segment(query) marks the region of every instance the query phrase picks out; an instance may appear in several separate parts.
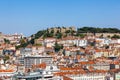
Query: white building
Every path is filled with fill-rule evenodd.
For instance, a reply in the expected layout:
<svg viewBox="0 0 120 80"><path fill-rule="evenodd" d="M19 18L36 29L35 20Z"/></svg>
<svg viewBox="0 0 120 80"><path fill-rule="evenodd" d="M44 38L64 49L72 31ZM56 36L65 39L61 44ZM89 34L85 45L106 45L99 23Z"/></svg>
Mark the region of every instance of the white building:
<svg viewBox="0 0 120 80"><path fill-rule="evenodd" d="M24 59L24 64L25 68L31 68L33 64L34 65L35 65L43 63L43 62L47 64L48 65L50 65L52 60L52 57L50 56L44 56L37 55L33 56L25 56Z"/></svg>
<svg viewBox="0 0 120 80"><path fill-rule="evenodd" d="M56 39L54 38L46 38L44 41L45 46L48 47L53 47L56 41Z"/></svg>

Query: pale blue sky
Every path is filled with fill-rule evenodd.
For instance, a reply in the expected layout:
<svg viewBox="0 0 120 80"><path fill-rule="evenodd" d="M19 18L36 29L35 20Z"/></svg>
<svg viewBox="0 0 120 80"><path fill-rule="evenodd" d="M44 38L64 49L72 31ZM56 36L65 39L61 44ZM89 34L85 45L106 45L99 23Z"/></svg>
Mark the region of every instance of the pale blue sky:
<svg viewBox="0 0 120 80"><path fill-rule="evenodd" d="M34 33L42 29L45 29L49 27L62 26L72 26L81 27L85 26L102 27L114 27L119 28L120 26L120 0L0 0L0 31L6 34L10 33L14 33L16 32L26 34L24 35L29 36Z"/></svg>

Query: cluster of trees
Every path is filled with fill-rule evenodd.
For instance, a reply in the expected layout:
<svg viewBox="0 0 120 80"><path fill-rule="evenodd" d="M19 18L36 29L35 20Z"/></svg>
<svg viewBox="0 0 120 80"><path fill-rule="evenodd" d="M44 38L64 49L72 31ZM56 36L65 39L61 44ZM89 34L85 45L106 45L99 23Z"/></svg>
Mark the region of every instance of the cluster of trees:
<svg viewBox="0 0 120 80"><path fill-rule="evenodd" d="M26 38L22 38L20 41L20 45L16 46L16 49L18 49L22 47L26 47L29 43Z"/></svg>
<svg viewBox="0 0 120 80"><path fill-rule="evenodd" d="M39 31L35 34L31 35L31 40L26 43L28 44L32 44L33 45L34 44L34 40L39 38L45 35L46 34L46 30L41 30Z"/></svg>
<svg viewBox="0 0 120 80"><path fill-rule="evenodd" d="M120 39L120 36L115 34L116 35L114 35L110 38Z"/></svg>
<svg viewBox="0 0 120 80"><path fill-rule="evenodd" d="M62 38L62 34L63 35L60 31L57 31L55 34L54 30L51 30L49 33L48 28L45 33L43 35L43 39L49 37L54 37L58 39Z"/></svg>
<svg viewBox="0 0 120 80"><path fill-rule="evenodd" d="M56 33L54 30L48 31L47 29L46 31L43 35L43 38L52 37L56 37L54 38L61 39L62 37L66 37L68 35L72 35L73 36L75 32L76 31L70 30L66 30L64 33L58 30Z"/></svg>
<svg viewBox="0 0 120 80"><path fill-rule="evenodd" d="M81 33L77 33L75 36L82 38L84 38L86 35L87 34Z"/></svg>
<svg viewBox="0 0 120 80"><path fill-rule="evenodd" d="M86 32L93 33L120 33L120 30L116 28L101 28L89 27L81 27L83 28L78 28L77 31L79 33L88 33Z"/></svg>
<svg viewBox="0 0 120 80"><path fill-rule="evenodd" d="M46 33L46 30L41 30L39 31L35 34L34 34L30 36L34 38L37 39L42 36Z"/></svg>

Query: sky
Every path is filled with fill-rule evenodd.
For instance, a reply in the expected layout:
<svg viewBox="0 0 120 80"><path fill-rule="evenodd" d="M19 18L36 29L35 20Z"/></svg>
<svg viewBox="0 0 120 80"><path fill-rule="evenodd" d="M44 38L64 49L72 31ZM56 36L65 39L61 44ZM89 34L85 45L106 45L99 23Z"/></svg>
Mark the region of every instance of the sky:
<svg viewBox="0 0 120 80"><path fill-rule="evenodd" d="M26 36L30 36L30 35L35 33L40 30L46 29L51 27L66 26L64 27L74 26L77 28L84 27L82 26L101 27L110 27L119 28L120 26L120 0L0 0L0 32L1 32L5 34L22 33Z"/></svg>

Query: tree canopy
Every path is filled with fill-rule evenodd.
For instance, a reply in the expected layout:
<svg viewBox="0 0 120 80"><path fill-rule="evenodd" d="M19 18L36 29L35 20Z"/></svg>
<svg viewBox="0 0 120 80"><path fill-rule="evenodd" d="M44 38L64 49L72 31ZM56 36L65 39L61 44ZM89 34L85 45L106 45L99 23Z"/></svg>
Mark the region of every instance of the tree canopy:
<svg viewBox="0 0 120 80"><path fill-rule="evenodd" d="M62 48L64 47L56 42L54 48L55 52L57 52L61 50L59 49L64 49Z"/></svg>
<svg viewBox="0 0 120 80"><path fill-rule="evenodd" d="M116 28L102 28L90 27L81 27L83 28L78 28L77 31L79 33L88 33L86 32L95 33L120 33L120 30Z"/></svg>

